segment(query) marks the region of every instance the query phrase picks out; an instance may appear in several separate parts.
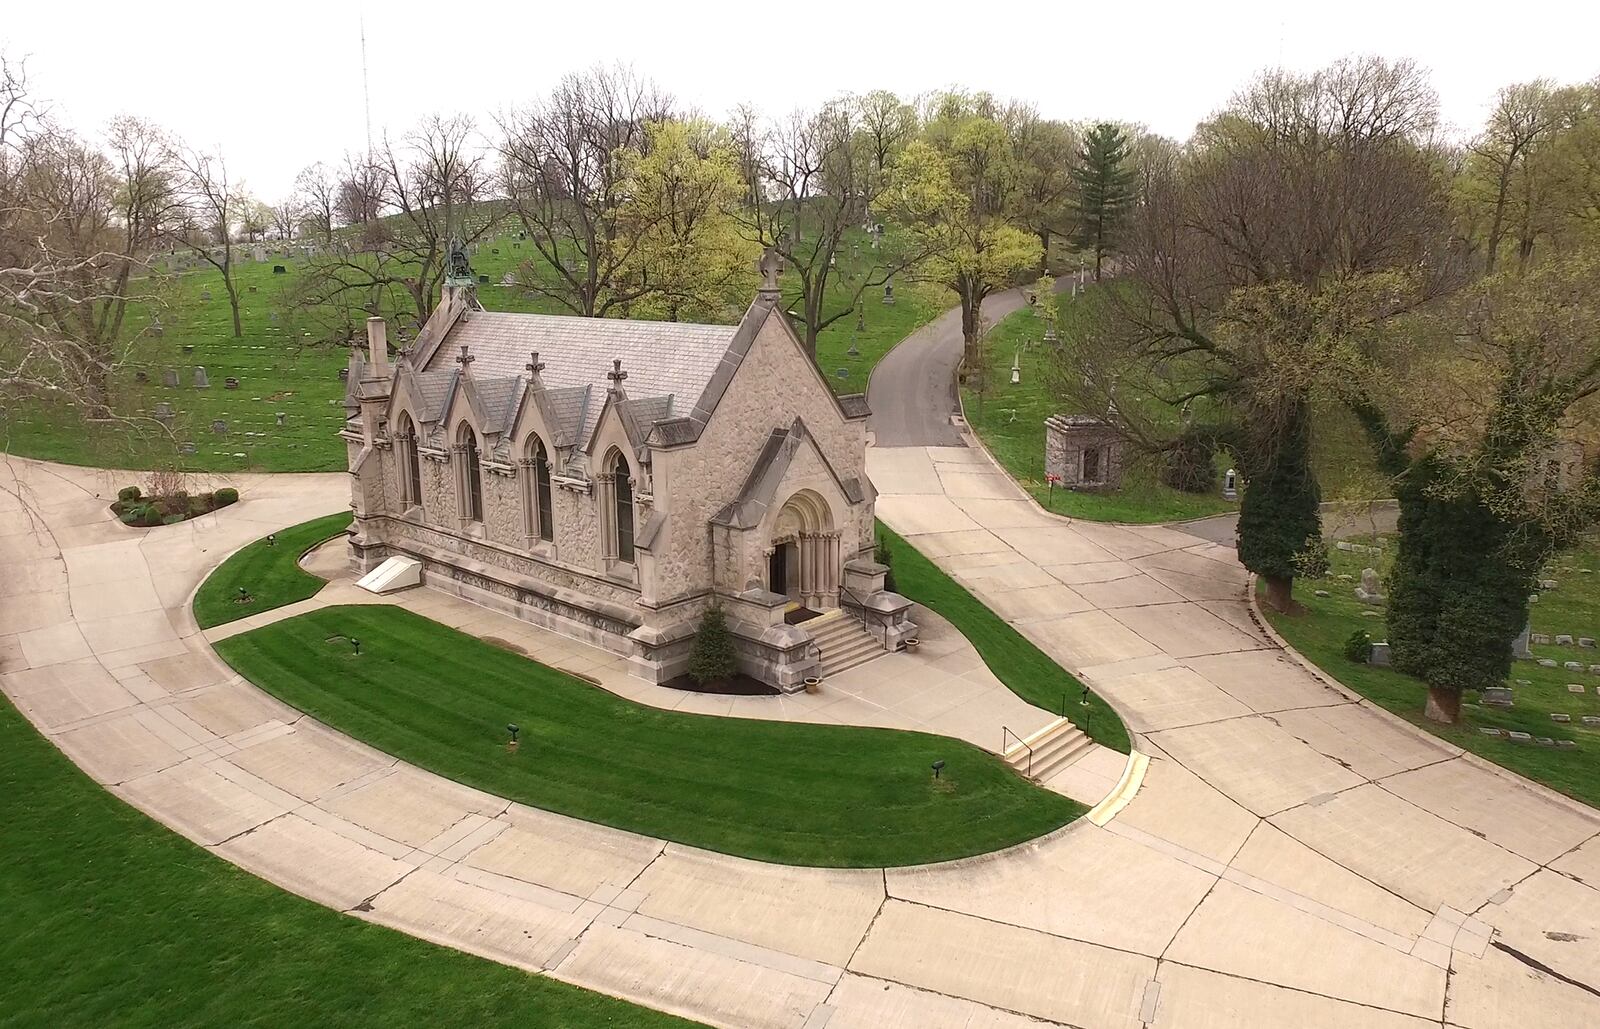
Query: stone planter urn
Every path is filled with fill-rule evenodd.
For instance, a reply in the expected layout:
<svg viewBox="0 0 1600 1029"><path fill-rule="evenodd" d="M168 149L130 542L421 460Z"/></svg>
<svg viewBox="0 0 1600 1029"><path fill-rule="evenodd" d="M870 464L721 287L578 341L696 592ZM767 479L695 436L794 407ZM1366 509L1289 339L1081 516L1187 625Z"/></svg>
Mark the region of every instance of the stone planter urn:
<svg viewBox="0 0 1600 1029"><path fill-rule="evenodd" d="M811 676L803 680L806 693L814 694L819 692L822 680L819 677Z"/></svg>

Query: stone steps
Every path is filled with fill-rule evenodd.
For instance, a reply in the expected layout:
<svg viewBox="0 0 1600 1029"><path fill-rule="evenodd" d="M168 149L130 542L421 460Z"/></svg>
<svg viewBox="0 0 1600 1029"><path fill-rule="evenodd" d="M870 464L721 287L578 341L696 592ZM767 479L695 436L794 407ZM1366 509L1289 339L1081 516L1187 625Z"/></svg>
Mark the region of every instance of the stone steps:
<svg viewBox="0 0 1600 1029"><path fill-rule="evenodd" d="M832 612L803 623L821 652L821 676L826 678L863 663L885 652L880 644L854 619L840 612Z"/></svg>
<svg viewBox="0 0 1600 1029"><path fill-rule="evenodd" d="M1013 742L1002 756L1009 766L1034 779L1041 781L1050 777L1076 760L1089 750L1094 742L1069 720L1061 717L1020 742Z"/></svg>

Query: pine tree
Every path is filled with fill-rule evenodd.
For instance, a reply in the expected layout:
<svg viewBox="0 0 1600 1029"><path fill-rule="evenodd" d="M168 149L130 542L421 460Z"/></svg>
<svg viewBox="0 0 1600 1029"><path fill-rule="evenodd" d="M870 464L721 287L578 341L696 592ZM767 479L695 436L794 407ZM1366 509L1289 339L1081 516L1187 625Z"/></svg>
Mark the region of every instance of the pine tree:
<svg viewBox="0 0 1600 1029"><path fill-rule="evenodd" d="M703 615L695 638L688 671L689 675L700 685L731 678L735 674L737 667L732 635L727 626L724 614L720 606L712 606Z"/></svg>
<svg viewBox="0 0 1600 1029"><path fill-rule="evenodd" d="M1094 252L1095 280L1100 281L1104 256L1115 250L1117 233L1135 198L1137 176L1130 160L1130 141L1122 129L1111 123L1097 123L1086 135L1070 173L1073 185L1072 205L1077 224L1074 239L1079 248Z"/></svg>

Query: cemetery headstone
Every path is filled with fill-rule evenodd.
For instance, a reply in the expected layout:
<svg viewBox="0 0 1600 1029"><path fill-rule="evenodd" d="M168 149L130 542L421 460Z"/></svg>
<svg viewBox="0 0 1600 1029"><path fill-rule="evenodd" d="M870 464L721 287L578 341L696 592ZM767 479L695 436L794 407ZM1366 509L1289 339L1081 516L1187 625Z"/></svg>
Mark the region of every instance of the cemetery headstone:
<svg viewBox="0 0 1600 1029"><path fill-rule="evenodd" d="M1530 651L1531 627L1525 623L1524 628L1512 642L1512 655L1514 659L1526 659L1532 656Z"/></svg>
<svg viewBox="0 0 1600 1029"><path fill-rule="evenodd" d="M174 413L170 403L164 402L160 402L155 406L154 417L164 426L170 428L171 424L174 419Z"/></svg>
<svg viewBox="0 0 1600 1029"><path fill-rule="evenodd" d="M186 455L193 455L197 453L197 445L193 442L189 441L179 442L178 448L180 453Z"/></svg>
<svg viewBox="0 0 1600 1029"><path fill-rule="evenodd" d="M149 374L141 370L137 370L135 374L136 383L145 384L149 382Z"/></svg>
<svg viewBox="0 0 1600 1029"><path fill-rule="evenodd" d="M258 292L258 287L252 284L248 287L248 291L250 294L254 294Z"/></svg>
<svg viewBox="0 0 1600 1029"><path fill-rule="evenodd" d="M1539 580L1539 588L1543 590L1553 590L1557 588L1558 584L1557 580L1547 579Z"/></svg>
<svg viewBox="0 0 1600 1029"><path fill-rule="evenodd" d="M1532 633L1530 636L1531 643L1539 645L1548 645L1550 642L1550 635L1542 633Z"/></svg>
<svg viewBox="0 0 1600 1029"><path fill-rule="evenodd" d="M1600 726L1600 716L1587 715L1582 717L1581 721L1583 725L1593 727Z"/></svg>
<svg viewBox="0 0 1600 1029"><path fill-rule="evenodd" d="M235 390L239 388L239 380L235 377L229 376L225 378L225 389L231 390Z"/></svg>
<svg viewBox="0 0 1600 1029"><path fill-rule="evenodd" d="M1566 688L1569 693L1584 694L1586 691L1586 687L1581 684L1568 684Z"/></svg>
<svg viewBox="0 0 1600 1029"><path fill-rule="evenodd" d="M1505 687L1490 687L1483 690L1481 694L1481 703L1486 706L1510 708L1514 705L1513 691Z"/></svg>
<svg viewBox="0 0 1600 1029"><path fill-rule="evenodd" d="M210 384L205 367L197 365L194 369L193 379L194 387L202 389L209 388Z"/></svg>
<svg viewBox="0 0 1600 1029"><path fill-rule="evenodd" d="M1371 567L1361 570L1361 585L1355 589L1354 593L1357 599L1364 603L1372 605L1380 605L1386 600L1381 588L1377 571Z"/></svg>
<svg viewBox="0 0 1600 1029"><path fill-rule="evenodd" d="M479 284L489 284L491 280L487 274L479 274L478 279Z"/></svg>
<svg viewBox="0 0 1600 1029"><path fill-rule="evenodd" d="M208 302L212 299L212 293L208 290L202 290L200 296L200 300Z"/></svg>
<svg viewBox="0 0 1600 1029"><path fill-rule="evenodd" d="M1387 641L1373 642L1369 657L1369 664L1378 667L1388 667L1390 663L1390 647Z"/></svg>
<svg viewBox="0 0 1600 1029"><path fill-rule="evenodd" d="M162 376L162 385L169 388L176 388L179 384L179 377L177 369L164 369Z"/></svg>
<svg viewBox="0 0 1600 1029"><path fill-rule="evenodd" d="M222 419L217 419L212 421L211 426L211 431L215 434L226 434L228 430L228 423Z"/></svg>
<svg viewBox="0 0 1600 1029"><path fill-rule="evenodd" d="M892 281L887 281L884 286L884 293L882 303L885 305L893 306L896 302L894 294Z"/></svg>
<svg viewBox="0 0 1600 1029"><path fill-rule="evenodd" d="M272 273L275 275L286 274L286 268L282 265L274 265Z"/></svg>
<svg viewBox="0 0 1600 1029"><path fill-rule="evenodd" d="M1237 499L1237 473L1235 469L1229 468L1225 473L1223 483L1223 498L1229 500L1233 500Z"/></svg>
<svg viewBox="0 0 1600 1029"><path fill-rule="evenodd" d="M1582 648L1592 649L1596 647L1596 642L1595 638L1589 637L1578 637L1577 642L1578 646Z"/></svg>
<svg viewBox="0 0 1600 1029"><path fill-rule="evenodd" d="M276 426L281 427L285 426L286 412L278 411L280 412L276 412Z"/></svg>
<svg viewBox="0 0 1600 1029"><path fill-rule="evenodd" d="M1567 670L1572 671L1584 671L1584 666L1582 663L1574 661L1569 661L1564 663L1563 667Z"/></svg>
<svg viewBox="0 0 1600 1029"><path fill-rule="evenodd" d="M1548 658L1540 658L1537 662L1539 666L1549 668L1555 668L1559 667L1559 663L1552 659Z"/></svg>
<svg viewBox="0 0 1600 1029"><path fill-rule="evenodd" d="M1531 742L1532 738L1531 734L1526 732L1512 730L1508 735L1513 742Z"/></svg>
<svg viewBox="0 0 1600 1029"><path fill-rule="evenodd" d="M1571 718L1570 714L1558 712L1555 712L1550 715L1552 722L1563 723L1571 723Z"/></svg>

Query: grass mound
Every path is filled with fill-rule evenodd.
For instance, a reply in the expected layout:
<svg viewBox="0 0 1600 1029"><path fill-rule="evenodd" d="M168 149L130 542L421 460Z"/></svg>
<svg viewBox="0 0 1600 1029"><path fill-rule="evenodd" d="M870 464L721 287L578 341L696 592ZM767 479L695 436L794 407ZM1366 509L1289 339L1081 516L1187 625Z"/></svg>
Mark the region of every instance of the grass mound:
<svg viewBox="0 0 1600 1029"><path fill-rule="evenodd" d="M309 598L322 588L325 581L303 570L298 564L300 556L317 545L344 532L353 518L349 512L342 512L293 526L276 533L271 544L264 538L248 545L230 557L212 573L196 593L193 609L200 628L209 628Z"/></svg>
<svg viewBox="0 0 1600 1029"><path fill-rule="evenodd" d="M789 864L841 867L895 866L946 860L995 850L1049 833L1084 812L1081 805L1022 780L994 756L961 741L915 732L688 715L641 706L553 669L396 607L351 605L312 612L227 639L216 649L245 678L302 711L395 757L496 795L598 823L735 855ZM520 747L506 748L508 723L520 726ZM326 642L333 637L360 639L360 651ZM930 773L935 760L947 761L940 780Z"/></svg>

